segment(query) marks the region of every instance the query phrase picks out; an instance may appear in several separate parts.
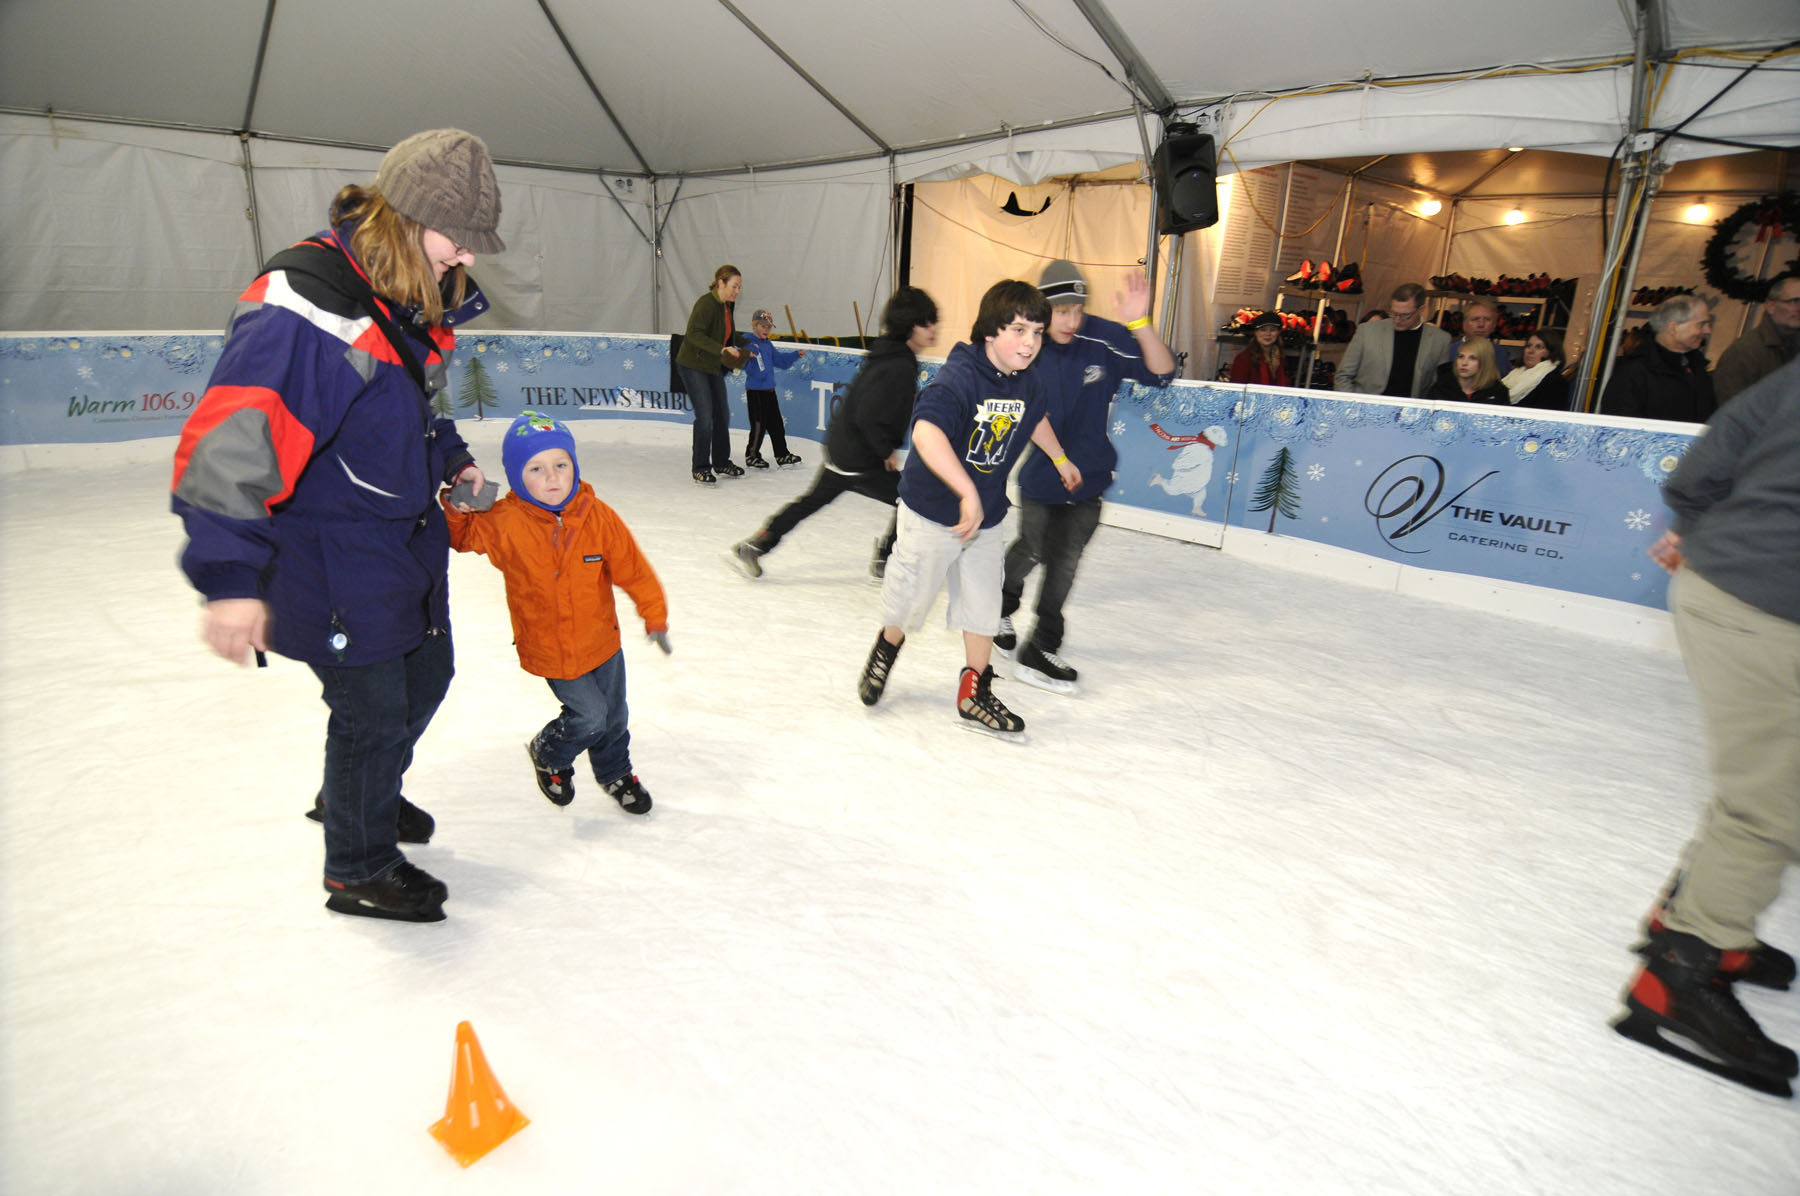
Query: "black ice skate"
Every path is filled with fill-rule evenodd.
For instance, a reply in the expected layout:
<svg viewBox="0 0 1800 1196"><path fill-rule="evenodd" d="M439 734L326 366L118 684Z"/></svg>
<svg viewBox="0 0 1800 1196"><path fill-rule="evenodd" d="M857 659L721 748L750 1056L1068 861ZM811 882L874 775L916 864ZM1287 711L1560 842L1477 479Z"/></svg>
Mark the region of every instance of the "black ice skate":
<svg viewBox="0 0 1800 1196"><path fill-rule="evenodd" d="M732 462L728 461L716 467L716 473L721 476L728 477L743 477L745 470Z"/></svg>
<svg viewBox="0 0 1800 1196"><path fill-rule="evenodd" d="M1017 647L1016 633L1011 616L1002 616L998 630L993 638L994 648L1010 658Z"/></svg>
<svg viewBox="0 0 1800 1196"><path fill-rule="evenodd" d="M966 667L962 670L959 687L958 710L965 726L1006 739L1024 742L1024 720L1010 711L990 690L994 675L991 664L978 675L973 668Z"/></svg>
<svg viewBox="0 0 1800 1196"><path fill-rule="evenodd" d="M536 740L532 739L525 745L534 770L539 788L550 801L559 806L567 806L574 798L573 770L572 765L559 768L548 768L540 763L536 748Z"/></svg>
<svg viewBox="0 0 1800 1196"><path fill-rule="evenodd" d="M770 469L770 463L758 453L747 453L745 457L745 463L748 467L756 469Z"/></svg>
<svg viewBox="0 0 1800 1196"><path fill-rule="evenodd" d="M1733 994L1731 980L1720 970L1722 952L1696 937L1667 929L1653 935L1648 956L1626 996L1626 1011L1612 1025L1622 1035L1726 1079L1774 1096L1791 1097L1791 1080L1800 1069L1794 1052L1769 1038Z"/></svg>
<svg viewBox="0 0 1800 1196"><path fill-rule="evenodd" d="M883 634L878 633L862 674L858 687L859 696L864 705L873 706L879 701L885 688L890 670L902 645L889 643Z"/></svg>
<svg viewBox="0 0 1800 1196"><path fill-rule="evenodd" d="M647 814L653 806L651 796L643 786L636 775L629 775L604 785L604 789L626 812L636 815Z"/></svg>
<svg viewBox="0 0 1800 1196"><path fill-rule="evenodd" d="M716 478L712 471L708 470L697 470L693 472L693 481L697 484L707 486L711 486L716 485Z"/></svg>
<svg viewBox="0 0 1800 1196"><path fill-rule="evenodd" d="M434 922L444 920L445 916L442 906L448 895L447 886L409 862L403 860L379 876L357 885L326 879L323 884L329 894L326 906L332 911L349 915L417 922Z"/></svg>
<svg viewBox="0 0 1800 1196"><path fill-rule="evenodd" d="M777 456L776 461L777 465L785 468L800 465L802 461L801 457L791 452L787 452Z"/></svg>
<svg viewBox="0 0 1800 1196"><path fill-rule="evenodd" d="M734 565L751 578L760 578L763 572L759 559L768 549L759 545L755 537L734 544L729 558Z"/></svg>
<svg viewBox="0 0 1800 1196"><path fill-rule="evenodd" d="M404 844L421 845L428 843L435 829L435 822L430 814L401 796L397 816L397 841ZM314 807L306 813L306 817L316 822L323 822L323 794L316 796Z"/></svg>
<svg viewBox="0 0 1800 1196"><path fill-rule="evenodd" d="M1077 692L1078 671L1067 665L1055 652L1047 652L1028 642L1017 653L1014 677L1024 683L1055 693L1071 695Z"/></svg>

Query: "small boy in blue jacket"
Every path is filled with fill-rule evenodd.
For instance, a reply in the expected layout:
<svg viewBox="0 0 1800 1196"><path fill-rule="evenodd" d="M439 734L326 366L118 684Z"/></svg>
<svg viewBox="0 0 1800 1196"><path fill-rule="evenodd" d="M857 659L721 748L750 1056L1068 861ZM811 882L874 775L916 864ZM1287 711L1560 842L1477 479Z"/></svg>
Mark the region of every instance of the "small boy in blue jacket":
<svg viewBox="0 0 1800 1196"><path fill-rule="evenodd" d="M768 309L758 309L752 314L750 335L746 339L746 395L750 424L745 457L746 464L752 468L767 469L770 463L760 455L760 449L766 430L778 465L785 467L799 465L802 459L790 451L785 438L785 428L774 386L774 369L791 367L805 351L776 349L769 338L775 325Z"/></svg>

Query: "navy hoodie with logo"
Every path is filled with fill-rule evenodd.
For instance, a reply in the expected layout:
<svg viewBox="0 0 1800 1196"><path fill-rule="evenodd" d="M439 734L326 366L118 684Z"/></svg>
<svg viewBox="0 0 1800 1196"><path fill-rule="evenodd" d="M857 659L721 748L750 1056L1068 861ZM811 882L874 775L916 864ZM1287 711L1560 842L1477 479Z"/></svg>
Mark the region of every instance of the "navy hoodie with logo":
<svg viewBox="0 0 1800 1196"><path fill-rule="evenodd" d="M1076 502L1102 494L1113 482L1117 456L1108 433L1111 403L1123 379L1155 387L1167 387L1174 374L1154 374L1145 365L1136 339L1118 322L1088 315L1070 344L1060 345L1047 336L1030 373L1039 376L1047 397L1049 419L1065 452L1082 474L1082 485L1072 493L1064 489L1060 474L1042 452L1032 453L1019 469L1020 495L1026 503L1051 505Z"/></svg>
<svg viewBox="0 0 1800 1196"><path fill-rule="evenodd" d="M1008 475L1047 410L1042 388L1030 371L1011 373L996 368L988 358L984 348L958 342L930 384L920 391L914 407L914 422L929 422L944 432L963 467L973 479L982 504L982 529L999 525L1010 505L1005 492ZM899 498L913 511L948 528L959 522L961 507L956 493L932 472L915 448L901 474Z"/></svg>

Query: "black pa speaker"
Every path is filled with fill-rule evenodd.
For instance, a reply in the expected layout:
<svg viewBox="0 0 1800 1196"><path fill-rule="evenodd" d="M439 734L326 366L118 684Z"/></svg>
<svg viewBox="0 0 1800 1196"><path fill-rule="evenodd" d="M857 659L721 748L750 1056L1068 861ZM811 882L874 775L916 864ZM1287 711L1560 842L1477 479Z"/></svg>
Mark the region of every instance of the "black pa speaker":
<svg viewBox="0 0 1800 1196"><path fill-rule="evenodd" d="M1216 186L1216 154L1213 136L1208 134L1170 132L1153 154L1152 169L1159 233L1171 235L1208 227L1216 223L1219 215Z"/></svg>

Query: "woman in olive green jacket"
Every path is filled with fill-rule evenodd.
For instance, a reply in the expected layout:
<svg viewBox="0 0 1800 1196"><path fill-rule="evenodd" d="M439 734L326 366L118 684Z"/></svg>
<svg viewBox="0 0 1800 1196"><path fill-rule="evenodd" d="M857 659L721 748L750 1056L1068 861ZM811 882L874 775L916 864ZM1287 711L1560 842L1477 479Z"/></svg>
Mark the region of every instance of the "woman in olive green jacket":
<svg viewBox="0 0 1800 1196"><path fill-rule="evenodd" d="M730 460L729 416L723 371L738 368L744 359L743 336L734 326L734 304L743 283L737 267L727 264L717 268L712 286L694 304L675 363L689 395L694 414L692 452L693 480L698 484L715 485L715 472L730 477L742 476L744 470Z"/></svg>

